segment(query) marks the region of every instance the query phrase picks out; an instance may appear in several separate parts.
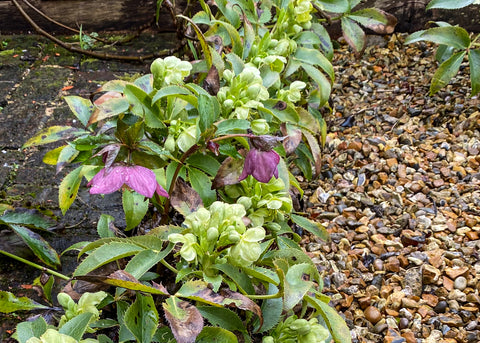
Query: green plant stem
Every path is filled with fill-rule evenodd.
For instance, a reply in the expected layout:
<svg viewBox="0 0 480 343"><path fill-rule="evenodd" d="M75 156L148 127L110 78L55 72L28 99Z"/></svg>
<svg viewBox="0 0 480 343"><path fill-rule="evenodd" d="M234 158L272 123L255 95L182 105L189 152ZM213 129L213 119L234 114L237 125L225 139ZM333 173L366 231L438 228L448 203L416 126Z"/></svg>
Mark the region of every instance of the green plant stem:
<svg viewBox="0 0 480 343"><path fill-rule="evenodd" d="M160 262L168 269L176 274L180 273L179 272L179 271L163 259Z"/></svg>
<svg viewBox="0 0 480 343"><path fill-rule="evenodd" d="M0 253L12 258L38 269L42 270L42 271L58 277L68 281L70 278L62 274L45 267L41 266L37 264L22 258L15 255L2 250L0 250Z"/></svg>
<svg viewBox="0 0 480 343"><path fill-rule="evenodd" d="M240 137L245 137L249 138L254 137L256 136L252 134L230 134L228 135L222 136L211 139L210 142L215 142L231 138Z"/></svg>

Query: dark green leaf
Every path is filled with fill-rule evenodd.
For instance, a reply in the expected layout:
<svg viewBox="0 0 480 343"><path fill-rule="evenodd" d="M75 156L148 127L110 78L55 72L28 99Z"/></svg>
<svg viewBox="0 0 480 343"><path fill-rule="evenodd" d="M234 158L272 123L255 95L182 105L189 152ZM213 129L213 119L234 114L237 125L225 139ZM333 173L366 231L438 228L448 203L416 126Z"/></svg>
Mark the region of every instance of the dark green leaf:
<svg viewBox="0 0 480 343"><path fill-rule="evenodd" d="M330 62L321 52L315 49L311 49L302 47L298 47L295 53L294 58L303 62L304 63L315 65L320 67L324 71L325 71L330 78L332 82L335 80L335 75L332 64Z"/></svg>
<svg viewBox="0 0 480 343"><path fill-rule="evenodd" d="M187 89L183 87L174 85L170 85L162 88L155 93L152 100L152 105L156 103L159 100L164 97L172 95L191 95L192 93Z"/></svg>
<svg viewBox="0 0 480 343"><path fill-rule="evenodd" d="M1 216L0 217L0 223L8 224L16 224L38 228L46 230L52 227L54 224L53 222L45 217L35 213L25 212L8 212Z"/></svg>
<svg viewBox="0 0 480 343"><path fill-rule="evenodd" d="M237 330L238 331L247 331L242 321L238 315L234 312L228 309L224 308L209 306L197 306L197 308L203 317L209 321L213 325L218 326L224 329L231 331Z"/></svg>
<svg viewBox="0 0 480 343"><path fill-rule="evenodd" d="M230 264L216 264L212 267L222 272L229 278L234 281L239 288L241 292L245 292L247 294L254 294L255 292L253 287L252 282L247 274L240 269Z"/></svg>
<svg viewBox="0 0 480 343"><path fill-rule="evenodd" d="M456 1L448 0L433 0L429 2L425 10L435 9L433 8L444 9L459 9L467 6L473 3L475 1L473 0L454 0Z"/></svg>
<svg viewBox="0 0 480 343"><path fill-rule="evenodd" d="M293 222L301 227L305 230L315 235L325 241L329 241L330 238L328 233L325 228L320 224L312 221L304 217L295 214L291 214L291 218Z"/></svg>
<svg viewBox="0 0 480 343"><path fill-rule="evenodd" d="M196 153L188 158L186 161L189 165L193 166L203 171L211 176L215 176L220 168L220 163L214 157L200 153Z"/></svg>
<svg viewBox="0 0 480 343"><path fill-rule="evenodd" d="M203 172L195 168L188 168L189 179L193 189L199 194L205 207L207 207L216 200L216 191L212 189L212 183L209 177Z"/></svg>
<svg viewBox="0 0 480 343"><path fill-rule="evenodd" d="M141 222L148 210L149 200L142 195L138 193L127 190L123 190L122 202L124 211L127 225L126 230L130 230L137 226Z"/></svg>
<svg viewBox="0 0 480 343"><path fill-rule="evenodd" d="M164 119L162 110L153 104L152 97L140 88L134 85L126 85L125 88L124 93L126 97L132 106L131 109L132 113L140 117L145 119L146 125L152 128L165 128L165 124L161 121Z"/></svg>
<svg viewBox="0 0 480 343"><path fill-rule="evenodd" d="M464 57L467 51L460 51L453 55L446 61L442 63L433 76L430 88L430 95L434 94L447 85L453 77L457 74Z"/></svg>
<svg viewBox="0 0 480 343"><path fill-rule="evenodd" d="M323 73L313 66L309 64L302 63L302 67L307 73L317 84L319 88L319 106L326 104L330 96L331 90L331 84L329 80L325 77Z"/></svg>
<svg viewBox="0 0 480 343"><path fill-rule="evenodd" d="M330 60L332 60L333 56L333 45L329 34L325 27L319 23L313 23L311 28L314 33L318 36L320 40L319 47L320 49L326 57Z"/></svg>
<svg viewBox="0 0 480 343"><path fill-rule="evenodd" d="M199 126L200 132L203 132L210 128L214 122L218 117L220 113L220 109L217 98L209 95L200 94L198 98Z"/></svg>
<svg viewBox="0 0 480 343"><path fill-rule="evenodd" d="M141 293L137 293L136 301L129 307L125 313L124 320L125 324L129 331L131 331L139 343L150 343L156 330L159 320L159 316L155 304L151 295L144 295Z"/></svg>
<svg viewBox="0 0 480 343"><path fill-rule="evenodd" d="M350 331L348 327L342 317L338 314L336 310L324 302L308 295L305 298L310 304L316 308L325 321L333 338L336 343L352 343Z"/></svg>
<svg viewBox="0 0 480 343"><path fill-rule="evenodd" d="M464 29L460 27L454 26L443 26L441 27L436 27L416 32L405 39L405 44L409 44L420 41L429 41L437 44L441 44L451 46L458 49L465 49L469 47L471 43L468 32Z"/></svg>
<svg viewBox="0 0 480 343"><path fill-rule="evenodd" d="M237 337L231 332L225 329L218 327L204 327L202 331L197 338L196 343L238 343Z"/></svg>
<svg viewBox="0 0 480 343"><path fill-rule="evenodd" d="M59 329L59 333L67 335L72 337L78 341L82 339L83 335L88 327L91 317L92 319L93 313L85 312L76 316L67 322Z"/></svg>
<svg viewBox="0 0 480 343"><path fill-rule="evenodd" d="M250 123L248 120L240 119L227 119L216 123L217 129L216 134L220 136L221 135L223 135L235 133L240 133L244 132L248 129L250 128Z"/></svg>
<svg viewBox="0 0 480 343"><path fill-rule="evenodd" d="M347 17L341 17L341 24L343 35L346 41L354 50L358 54L364 51L366 40L365 34L361 27L352 20Z"/></svg>
<svg viewBox="0 0 480 343"><path fill-rule="evenodd" d="M49 266L56 268L56 267L60 266L60 260L58 255L54 249L50 246L48 242L44 240L41 236L25 227L18 225L14 224L10 224L10 227L29 247L40 260Z"/></svg>
<svg viewBox="0 0 480 343"><path fill-rule="evenodd" d="M101 214L100 218L97 224L97 233L99 234L100 238L115 237L115 228L113 224L114 219L111 215Z"/></svg>
<svg viewBox="0 0 480 343"><path fill-rule="evenodd" d="M236 28L232 25L226 22L218 20L212 20L212 22L221 26L225 29L227 30L228 34L230 37L232 44L232 52L238 56L243 56L243 46L240 35L239 34Z"/></svg>
<svg viewBox="0 0 480 343"><path fill-rule="evenodd" d="M393 33L397 21L396 17L388 13L378 9L374 8L367 8L351 13L348 18L352 19L359 23L365 27L379 34L389 34Z"/></svg>
<svg viewBox="0 0 480 343"><path fill-rule="evenodd" d="M263 111L276 117L280 122L292 122L296 123L299 119L298 115L294 107L290 105L274 99L269 99L263 102L265 108L257 108L261 112Z"/></svg>
<svg viewBox="0 0 480 343"><path fill-rule="evenodd" d="M350 10L350 5L349 0L317 0L316 3L320 4L320 8L324 9L326 11L336 13L344 13Z"/></svg>
<svg viewBox="0 0 480 343"><path fill-rule="evenodd" d="M232 52L226 55L226 59L232 64L232 68L236 76L237 75L241 73L241 72L244 68L244 61L236 54Z"/></svg>
<svg viewBox="0 0 480 343"><path fill-rule="evenodd" d="M469 50L469 54L468 55L469 59L470 71L471 85L472 89L471 96L475 96L480 90L480 50Z"/></svg>
<svg viewBox="0 0 480 343"><path fill-rule="evenodd" d="M29 338L36 337L40 337L47 329L47 324L45 320L42 316L40 316L33 321L25 321L18 324L16 328L16 332L19 343L26 343Z"/></svg>
<svg viewBox="0 0 480 343"><path fill-rule="evenodd" d="M133 255L144 249L136 244L125 242L114 242L116 241L103 245L96 249L82 261L75 271L73 275L76 276L80 275L84 275L97 268L103 265L121 258Z"/></svg>
<svg viewBox="0 0 480 343"><path fill-rule="evenodd" d="M260 327L258 332L262 333L270 330L277 325L281 317L283 310L283 301L280 297L278 298L268 299L264 300L261 307L264 318L264 322L262 327ZM277 294L279 290L275 285L269 283L267 294L270 295ZM257 320L255 328L259 325Z"/></svg>
<svg viewBox="0 0 480 343"><path fill-rule="evenodd" d="M286 273L284 283L283 308L286 312L290 310L301 301L308 291L313 285L313 280L315 277L315 273L318 273L316 267L311 264L305 263L300 263L289 267Z"/></svg>
<svg viewBox="0 0 480 343"><path fill-rule="evenodd" d="M153 267L169 254L173 248L175 244L171 243L167 247L167 248L161 251L153 250L148 249L148 250L141 251L134 256L129 262L125 268L125 271L129 273L134 277L138 279L142 277L149 269Z"/></svg>

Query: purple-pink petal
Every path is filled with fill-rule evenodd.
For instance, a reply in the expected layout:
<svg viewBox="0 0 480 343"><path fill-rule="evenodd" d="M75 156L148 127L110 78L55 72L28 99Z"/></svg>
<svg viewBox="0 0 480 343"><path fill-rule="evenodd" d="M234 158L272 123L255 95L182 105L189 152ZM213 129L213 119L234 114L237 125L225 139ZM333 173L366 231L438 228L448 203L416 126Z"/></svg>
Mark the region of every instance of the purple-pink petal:
<svg viewBox="0 0 480 343"><path fill-rule="evenodd" d="M110 168L108 171L104 168L99 171L91 180L87 185L90 187L90 194L107 194L112 193L122 188L123 185L126 185L136 192L149 198L153 197L153 195L156 191L160 196L168 197L168 193L160 186L156 180L156 177L153 171L147 168L140 166L129 166L117 165Z"/></svg>
<svg viewBox="0 0 480 343"><path fill-rule="evenodd" d="M91 186L90 190L90 194L107 194L112 193L118 190L122 187L125 182L126 170L127 167L117 166L112 168L107 172L105 168L100 170L90 181L86 186Z"/></svg>
<svg viewBox="0 0 480 343"><path fill-rule="evenodd" d="M252 175L257 181L264 183L268 183L273 176L278 177L278 164L280 160L280 156L274 150L266 151L261 151L254 148L251 148L246 157L244 167L242 172L239 178L239 182L244 179L249 175Z"/></svg>
<svg viewBox="0 0 480 343"><path fill-rule="evenodd" d="M138 193L143 195L146 197L151 198L155 192L157 183L155 175L150 169L140 166L129 166L129 171L125 179L125 184Z"/></svg>
<svg viewBox="0 0 480 343"><path fill-rule="evenodd" d="M156 193L160 196L168 198L169 196L168 192L159 184L157 183L156 189Z"/></svg>

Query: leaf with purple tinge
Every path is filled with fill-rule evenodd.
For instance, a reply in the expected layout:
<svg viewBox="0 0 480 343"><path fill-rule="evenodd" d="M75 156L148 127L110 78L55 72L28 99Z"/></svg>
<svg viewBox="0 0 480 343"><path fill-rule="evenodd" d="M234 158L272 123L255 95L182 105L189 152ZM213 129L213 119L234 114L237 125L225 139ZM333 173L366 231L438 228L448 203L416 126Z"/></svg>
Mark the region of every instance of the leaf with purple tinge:
<svg viewBox="0 0 480 343"><path fill-rule="evenodd" d="M180 213L185 216L197 210L198 208L203 207L203 203L201 198L199 194L186 182L182 178L178 178L176 182L174 190L172 193L170 201L172 206Z"/></svg>
<svg viewBox="0 0 480 343"><path fill-rule="evenodd" d="M223 187L227 185L232 185L238 183L239 178L241 174L243 164L243 160L239 159L235 159L231 157L227 157L222 164L219 169L212 183L212 189L217 189Z"/></svg>
<svg viewBox="0 0 480 343"><path fill-rule="evenodd" d="M174 296L165 299L167 300L162 304L166 318L170 325L173 334L178 343L194 343L197 337L203 328L203 318L197 308L188 302L181 300Z"/></svg>

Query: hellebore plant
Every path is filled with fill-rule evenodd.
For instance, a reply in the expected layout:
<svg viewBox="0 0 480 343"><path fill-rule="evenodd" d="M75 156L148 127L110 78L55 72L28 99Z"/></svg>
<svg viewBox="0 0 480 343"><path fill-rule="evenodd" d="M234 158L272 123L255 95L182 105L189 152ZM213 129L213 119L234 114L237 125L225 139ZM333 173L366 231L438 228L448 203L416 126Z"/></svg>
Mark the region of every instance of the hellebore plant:
<svg viewBox="0 0 480 343"><path fill-rule="evenodd" d="M348 326L328 304L330 299L322 294L322 278L313 262L298 244L301 238L292 228L294 223L307 233L328 241L326 230L319 224L295 212L290 194L294 187L301 196L303 191L289 169L293 163L309 180L321 171L321 149L326 137L326 124L318 109L328 107L328 100L335 76L331 62L333 46L318 14L325 11L338 13L348 41L359 53L363 48L361 30L355 22L369 26L388 23L388 17L381 12L351 12L358 1L285 0L259 1L214 1L215 11L203 0L199 0L202 10L189 18L181 15L176 19L197 36L198 46L190 45L193 56L203 56L201 60L190 62L171 56L154 60L150 67L151 73L129 81L115 80L106 82L88 99L70 95L64 99L83 128L60 126L46 128L25 143L24 148L56 142L69 141L47 153L43 160L61 172L70 164L76 165L62 180L59 189L59 205L64 214L76 198L85 176L91 195L121 191L126 223L125 231L139 228L128 238L111 232L113 218L103 213L97 225L100 240L75 244L69 250L78 249L80 261L73 275L73 282L84 281L116 287L115 296L102 297L102 317L115 308L116 319L102 321L96 308L88 313L80 313L75 303L62 296L58 299L68 305L59 334L67 333L78 341L83 334L103 325L118 327L118 342L175 342L184 343L220 341L227 343L263 341L267 343L296 342L351 342ZM18 326L19 337L42 339L58 334L42 324L37 330L27 324ZM111 266L114 272L101 272ZM106 335L101 342L112 342Z"/></svg>

